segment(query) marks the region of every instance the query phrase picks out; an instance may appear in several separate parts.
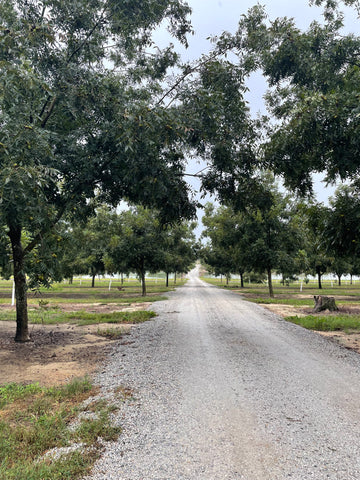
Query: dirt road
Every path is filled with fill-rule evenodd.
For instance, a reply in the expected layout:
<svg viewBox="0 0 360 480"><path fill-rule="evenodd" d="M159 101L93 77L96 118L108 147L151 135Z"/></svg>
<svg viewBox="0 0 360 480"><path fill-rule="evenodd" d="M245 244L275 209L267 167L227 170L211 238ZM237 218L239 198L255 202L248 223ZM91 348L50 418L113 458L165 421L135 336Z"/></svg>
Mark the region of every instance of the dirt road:
<svg viewBox="0 0 360 480"><path fill-rule="evenodd" d="M135 399L120 409L118 421L124 425L124 433L117 444L109 445L103 457L96 467L92 479L140 480L239 480L332 479L347 480L360 478L360 355L344 349L314 333L288 323L258 306L242 300L240 296L202 283L194 270L187 285L173 293L170 300L154 305L160 316L155 321L137 327L131 335L133 345L119 347L98 379L108 393L121 386L132 387Z"/></svg>

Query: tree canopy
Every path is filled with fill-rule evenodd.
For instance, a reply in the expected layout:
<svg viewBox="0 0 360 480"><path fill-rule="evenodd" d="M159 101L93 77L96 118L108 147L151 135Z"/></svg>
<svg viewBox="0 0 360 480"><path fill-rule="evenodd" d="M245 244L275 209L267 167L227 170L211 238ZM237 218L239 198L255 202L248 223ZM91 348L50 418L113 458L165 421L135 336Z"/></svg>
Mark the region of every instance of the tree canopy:
<svg viewBox="0 0 360 480"><path fill-rule="evenodd" d="M359 94L360 38L353 34L343 34L343 16L339 9L339 3L334 1L316 1L317 5L324 4L324 23L313 22L305 32L300 30L293 19L281 18L269 21L264 7L256 6L241 20L238 32L233 37L220 39L221 44L231 45L239 55L239 63L244 63L252 72L259 68L266 78L269 86L266 98L267 108L272 120L268 127L262 146L264 164L276 174L281 175L289 187L303 193L312 192L312 173L317 172L324 173L328 182L347 179L357 183L359 171L359 136L360 119L358 101ZM346 4L356 4L349 0Z"/></svg>

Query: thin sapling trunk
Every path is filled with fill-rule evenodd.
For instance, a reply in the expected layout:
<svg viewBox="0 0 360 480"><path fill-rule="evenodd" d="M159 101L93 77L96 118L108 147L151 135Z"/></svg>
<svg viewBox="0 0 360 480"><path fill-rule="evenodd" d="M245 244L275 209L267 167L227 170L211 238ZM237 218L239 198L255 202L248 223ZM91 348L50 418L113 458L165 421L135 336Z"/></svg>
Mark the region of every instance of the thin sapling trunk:
<svg viewBox="0 0 360 480"><path fill-rule="evenodd" d="M268 268L267 273L268 281L269 295L272 299L274 296L273 286L272 279L272 272L271 268Z"/></svg>

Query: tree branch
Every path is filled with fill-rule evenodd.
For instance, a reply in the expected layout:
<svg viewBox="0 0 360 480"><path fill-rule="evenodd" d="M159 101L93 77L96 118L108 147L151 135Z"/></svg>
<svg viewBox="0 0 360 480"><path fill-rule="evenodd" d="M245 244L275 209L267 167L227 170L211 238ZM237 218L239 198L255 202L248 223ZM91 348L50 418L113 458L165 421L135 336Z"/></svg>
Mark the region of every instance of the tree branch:
<svg viewBox="0 0 360 480"><path fill-rule="evenodd" d="M50 117L53 111L57 100L57 96L55 94L55 96L51 102L49 109L48 109L44 119L42 120L41 125L42 128L45 128L46 124ZM51 97L48 97L47 101L46 101L45 105L47 104ZM45 111L44 107L43 109L43 113Z"/></svg>
<svg viewBox="0 0 360 480"><path fill-rule="evenodd" d="M171 86L169 90L165 92L163 96L156 102L155 106L160 105L173 91L177 89L182 82L190 75L195 72L200 68L218 56L223 55L224 51L214 51L203 60L198 63L193 67L187 66L183 74L175 83L175 84ZM174 99L172 99L169 105L173 103Z"/></svg>

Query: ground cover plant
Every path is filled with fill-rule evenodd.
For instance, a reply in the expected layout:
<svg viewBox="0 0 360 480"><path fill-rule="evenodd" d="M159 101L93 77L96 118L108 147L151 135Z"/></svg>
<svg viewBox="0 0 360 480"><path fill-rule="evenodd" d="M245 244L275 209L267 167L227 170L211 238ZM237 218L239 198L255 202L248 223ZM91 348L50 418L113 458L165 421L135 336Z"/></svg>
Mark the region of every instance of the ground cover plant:
<svg viewBox="0 0 360 480"><path fill-rule="evenodd" d="M29 309L29 318L30 324L38 324L49 325L65 323L74 324L81 326L104 323L133 324L141 323L151 319L155 316L154 312L142 310L141 311L127 312L117 311L109 313L94 313L83 310L75 312L65 312L58 309L50 308L46 310L40 309ZM16 321L16 311L0 311L0 321Z"/></svg>
<svg viewBox="0 0 360 480"><path fill-rule="evenodd" d="M48 480L74 480L83 476L88 472L101 451L100 439L108 441L115 440L122 431L119 427L112 425L111 413L117 407L102 400L96 400L93 396L97 394L97 390L87 378L58 387L45 388L35 384L26 385L10 384L0 386L0 480L33 480L37 479ZM119 392L118 401L124 401Z"/></svg>

